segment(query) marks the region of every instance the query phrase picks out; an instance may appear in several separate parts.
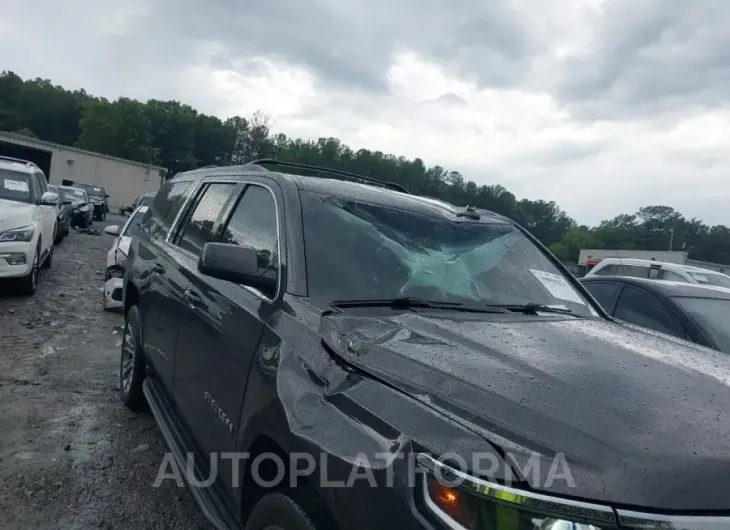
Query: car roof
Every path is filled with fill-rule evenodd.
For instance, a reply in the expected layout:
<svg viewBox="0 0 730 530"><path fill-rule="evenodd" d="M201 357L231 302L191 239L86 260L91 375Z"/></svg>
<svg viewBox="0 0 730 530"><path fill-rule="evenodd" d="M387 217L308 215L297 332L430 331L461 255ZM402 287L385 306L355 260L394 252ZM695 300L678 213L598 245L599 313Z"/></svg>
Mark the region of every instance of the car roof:
<svg viewBox="0 0 730 530"><path fill-rule="evenodd" d="M39 169L37 165L29 161L0 155L0 168L27 174L33 173Z"/></svg>
<svg viewBox="0 0 730 530"><path fill-rule="evenodd" d="M595 276L580 278L580 281L585 284L594 283L609 280L640 286L656 292L662 293L671 297L690 297L707 298L726 299L730 300L730 289L717 286L702 285L679 282L622 276L607 275L605 276Z"/></svg>
<svg viewBox="0 0 730 530"><path fill-rule="evenodd" d="M205 167L176 175L169 180L183 180L222 177L230 178L256 176L271 178L281 183L286 182L294 185L300 190L344 198L356 198L360 201L369 202L422 214L440 217L451 217L466 209L437 199L416 195L379 185L339 179L335 177L327 177L313 176L268 170L252 163L236 166ZM514 224L510 219L488 210L473 209L480 215L480 219L464 217L464 222L495 222L507 224Z"/></svg>
<svg viewBox="0 0 730 530"><path fill-rule="evenodd" d="M596 266L597 268L604 263L625 265L646 266L651 266L653 265L670 270L682 270L688 272L715 274L722 274L720 272L693 266L670 262L666 262L634 258L605 257Z"/></svg>

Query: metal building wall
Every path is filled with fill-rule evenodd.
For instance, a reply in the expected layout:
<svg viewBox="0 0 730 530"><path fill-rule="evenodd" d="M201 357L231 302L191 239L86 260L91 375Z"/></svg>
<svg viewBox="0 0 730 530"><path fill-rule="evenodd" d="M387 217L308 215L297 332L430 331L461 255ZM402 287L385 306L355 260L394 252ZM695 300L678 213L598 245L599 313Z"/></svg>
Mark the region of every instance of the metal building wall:
<svg viewBox="0 0 730 530"><path fill-rule="evenodd" d="M157 191L161 186L161 178L158 169L128 162L123 162L116 159L92 155L81 152L54 147L51 162L49 181L54 184L61 184L63 180L88 183L98 185L104 188L109 195L109 206L112 211L132 204L135 198L145 193Z"/></svg>
<svg viewBox="0 0 730 530"><path fill-rule="evenodd" d="M117 158L10 133L0 132L0 140L18 145L51 153L51 160L48 178L51 184L61 184L65 180L95 184L104 187L110 196L108 200L112 212L132 204L135 198L143 194L159 190L163 180L161 174L162 168Z"/></svg>

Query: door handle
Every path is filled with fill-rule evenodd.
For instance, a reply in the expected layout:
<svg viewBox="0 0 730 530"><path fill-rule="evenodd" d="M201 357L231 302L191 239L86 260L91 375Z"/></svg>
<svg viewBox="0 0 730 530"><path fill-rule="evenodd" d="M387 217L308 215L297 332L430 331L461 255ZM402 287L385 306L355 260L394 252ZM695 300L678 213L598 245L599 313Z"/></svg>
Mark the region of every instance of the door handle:
<svg viewBox="0 0 730 530"><path fill-rule="evenodd" d="M184 293L184 298L192 308L200 304L202 300L199 294L195 292L188 289Z"/></svg>
<svg viewBox="0 0 730 530"><path fill-rule="evenodd" d="M154 272L160 274L164 274L165 272L165 268L158 262L154 262L152 266L152 272Z"/></svg>

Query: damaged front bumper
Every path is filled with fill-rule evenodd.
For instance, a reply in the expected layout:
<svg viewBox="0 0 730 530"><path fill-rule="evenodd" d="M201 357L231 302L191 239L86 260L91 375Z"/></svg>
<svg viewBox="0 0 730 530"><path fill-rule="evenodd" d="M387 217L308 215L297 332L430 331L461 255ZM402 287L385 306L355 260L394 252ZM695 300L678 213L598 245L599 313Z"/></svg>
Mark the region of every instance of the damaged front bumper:
<svg viewBox="0 0 730 530"><path fill-rule="evenodd" d="M124 270L118 266L112 266L107 269L106 278L103 289L103 304L105 310L120 309L123 307L123 301L122 297L123 291L123 280Z"/></svg>

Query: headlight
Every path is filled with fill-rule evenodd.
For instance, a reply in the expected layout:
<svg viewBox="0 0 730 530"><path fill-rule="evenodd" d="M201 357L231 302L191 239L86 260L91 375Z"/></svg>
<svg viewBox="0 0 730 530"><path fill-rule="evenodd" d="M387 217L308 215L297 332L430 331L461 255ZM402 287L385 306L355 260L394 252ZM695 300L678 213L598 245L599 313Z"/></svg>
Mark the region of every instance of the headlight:
<svg viewBox="0 0 730 530"><path fill-rule="evenodd" d="M79 211L84 212L88 212L89 210L88 204L79 208Z"/></svg>
<svg viewBox="0 0 730 530"><path fill-rule="evenodd" d="M448 527L457 530L601 530L618 528L613 510L609 507L551 497L531 492L518 490L472 477L447 466L424 454L420 454L417 461L428 470L424 475L423 486L424 502L431 512Z"/></svg>
<svg viewBox="0 0 730 530"><path fill-rule="evenodd" d="M79 212L79 210L75 208L73 210L73 214L78 214Z"/></svg>
<svg viewBox="0 0 730 530"><path fill-rule="evenodd" d="M0 242L22 241L26 242L31 240L35 230L35 226L29 225L5 231L0 234Z"/></svg>

